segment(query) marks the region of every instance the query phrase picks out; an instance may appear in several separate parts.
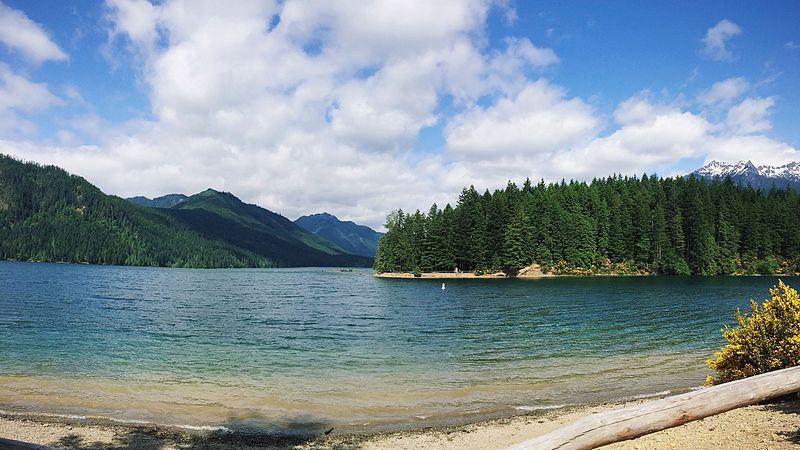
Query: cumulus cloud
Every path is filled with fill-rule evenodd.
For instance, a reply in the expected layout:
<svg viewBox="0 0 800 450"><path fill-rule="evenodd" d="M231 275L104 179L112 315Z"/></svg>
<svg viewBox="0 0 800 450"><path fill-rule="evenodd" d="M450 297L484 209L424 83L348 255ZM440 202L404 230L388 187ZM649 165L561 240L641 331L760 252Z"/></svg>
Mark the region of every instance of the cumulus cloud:
<svg viewBox="0 0 800 450"><path fill-rule="evenodd" d="M767 131L771 129L771 124L769 118L769 111L774 105L775 101L774 97L768 97L766 98L748 98L744 100L730 109L727 114L726 124L729 130L734 134L750 134Z"/></svg>
<svg viewBox="0 0 800 450"><path fill-rule="evenodd" d="M800 151L787 144L769 138L765 136L753 135L745 136L728 136L709 139L706 145L706 162L713 160L732 162L751 160L758 165L781 165L791 162L800 160Z"/></svg>
<svg viewBox="0 0 800 450"><path fill-rule="evenodd" d="M107 0L106 5L107 12L106 17L111 24L110 37L111 41L124 36L137 46L149 51L153 49L157 41L158 11L154 5L147 0Z"/></svg>
<svg viewBox="0 0 800 450"><path fill-rule="evenodd" d="M644 123L652 120L656 117L674 110L670 105L654 103L649 99L649 92L644 91L625 100L616 108L613 115L616 122L621 125L632 125Z"/></svg>
<svg viewBox="0 0 800 450"><path fill-rule="evenodd" d="M736 77L720 81L715 83L707 90L700 93L697 97L698 102L702 105L707 106L728 106L743 94L749 89L749 83L744 77Z"/></svg>
<svg viewBox="0 0 800 450"><path fill-rule="evenodd" d="M39 63L49 60L67 60L67 55L51 39L46 31L40 26L31 20L22 11L16 10L0 2L0 42L13 49L18 51L34 62Z"/></svg>
<svg viewBox="0 0 800 450"><path fill-rule="evenodd" d="M45 84L32 82L25 78L11 71L9 67L4 64L0 63L0 130L20 131L26 133L34 131L36 127L34 123L27 120L21 116L25 113L40 111L62 103L61 99L52 94Z"/></svg>
<svg viewBox="0 0 800 450"><path fill-rule="evenodd" d="M595 138L584 147L557 155L554 159L558 172L583 179L602 174L619 173L638 174L648 170L661 170L682 159L701 156L712 125L700 116L666 105L656 105L638 96L621 103L614 115L623 126L608 136Z"/></svg>
<svg viewBox="0 0 800 450"><path fill-rule="evenodd" d="M376 74L364 80L353 79L336 89L333 94L335 100L329 112L332 130L335 135L345 141L362 148L373 148L377 150L396 149L401 145L411 146L416 139L419 131L423 127L433 125L436 121L433 111L438 102L439 83L436 76L437 64L441 57L434 53L428 53L415 60L405 59L388 63Z"/></svg>
<svg viewBox="0 0 800 450"><path fill-rule="evenodd" d="M621 103L614 114L616 120L621 126L609 136L592 139L586 146L555 155L552 160L555 172L584 179L594 176L615 173L635 174L655 171L663 175L675 173L674 165L682 160L702 158L706 160L735 161L751 159L759 164L781 164L800 160L800 151L787 144L757 133L770 130L769 109L774 105L775 97L748 98L729 108L722 122L714 122L699 114L683 110L678 104L656 104L640 93Z"/></svg>
<svg viewBox="0 0 800 450"><path fill-rule="evenodd" d="M51 93L45 84L37 83L32 82L21 76L12 72L8 66L0 63L0 110L34 111L44 109L50 106L61 103L60 99Z"/></svg>
<svg viewBox="0 0 800 450"><path fill-rule="evenodd" d="M33 82L4 63L0 63L0 131L16 135L33 133L38 126L26 116L63 103L61 99L51 93L46 84ZM19 52L23 57L37 64L50 60L67 60L67 56L51 39L43 28L28 18L26 14L0 3L0 41L9 48Z"/></svg>
<svg viewBox="0 0 800 450"><path fill-rule="evenodd" d="M733 37L741 33L741 28L736 24L726 19L723 19L711 28L707 30L706 34L702 41L704 42L703 54L710 59L718 61L729 61L733 59L734 55L727 47L727 42Z"/></svg>
<svg viewBox="0 0 800 450"><path fill-rule="evenodd" d="M567 98L565 90L541 79L527 85L514 97L504 97L488 108L475 107L452 118L449 123L445 135L449 152L465 158L491 158L504 155L525 154L529 155L561 151L585 141L596 133L600 124L589 106L579 98Z"/></svg>
<svg viewBox="0 0 800 450"><path fill-rule="evenodd" d="M505 42L507 46L505 52L499 55L492 60L492 64L494 69L502 73L509 74L513 72L518 72L528 66L535 68L539 68L549 66L558 63L559 59L553 50L548 48L542 48L536 47L528 38L507 38Z"/></svg>

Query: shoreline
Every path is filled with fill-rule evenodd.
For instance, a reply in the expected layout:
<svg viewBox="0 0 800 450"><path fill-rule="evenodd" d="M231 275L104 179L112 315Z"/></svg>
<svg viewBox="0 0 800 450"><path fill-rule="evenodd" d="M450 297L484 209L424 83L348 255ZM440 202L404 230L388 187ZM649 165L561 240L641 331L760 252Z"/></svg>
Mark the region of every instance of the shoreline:
<svg viewBox="0 0 800 450"><path fill-rule="evenodd" d="M549 432L587 415L619 407L641 404L650 398L620 402L567 406L554 410L544 410L457 426L425 427L401 431L337 434L335 430L320 430L305 434L277 433L213 429L192 429L146 423L117 423L110 420L0 412L0 438L71 449L98 448L165 448L276 449L413 449L422 448L445 449L500 449ZM795 448L800 437L800 399L797 395L764 404L748 406L638 438L604 447L609 449L724 448Z"/></svg>
<svg viewBox="0 0 800 450"><path fill-rule="evenodd" d="M653 274L632 274L610 273L600 273L585 275L561 274L543 273L518 275L514 277L509 276L503 272L497 272L489 274L477 275L471 272L424 272L418 277L414 276L412 272L376 272L372 275L377 278L392 279L438 279L442 280L463 279L524 279L573 278L594 278L592 277L629 278L664 277L695 277L702 278L725 277L743 278L752 277L796 277L800 276L795 274L733 274L711 275L675 275Z"/></svg>
<svg viewBox="0 0 800 450"><path fill-rule="evenodd" d="M528 279L551 278L558 275L542 272L540 264L532 264L521 269L517 275L512 277L501 271L479 275L472 272L422 272L418 278L411 272L377 272L373 275L378 278L394 278L405 279L409 278L436 279Z"/></svg>

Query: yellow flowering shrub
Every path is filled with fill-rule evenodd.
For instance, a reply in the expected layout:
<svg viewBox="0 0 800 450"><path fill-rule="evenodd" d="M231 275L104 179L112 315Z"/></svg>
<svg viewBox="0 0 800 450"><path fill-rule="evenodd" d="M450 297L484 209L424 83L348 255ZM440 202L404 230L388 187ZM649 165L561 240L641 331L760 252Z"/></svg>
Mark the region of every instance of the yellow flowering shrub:
<svg viewBox="0 0 800 450"><path fill-rule="evenodd" d="M725 327L723 335L728 342L720 351L715 353L715 358L707 361L708 366L716 371L716 377L709 376L706 381L706 385L714 385L800 364L800 299L796 290L779 281L777 286L770 289L771 298L765 300L760 308L756 301L751 300L752 315L743 315L737 308L736 317L739 326L734 328Z"/></svg>
<svg viewBox="0 0 800 450"><path fill-rule="evenodd" d="M649 273L644 270L636 268L631 261L624 260L619 262L612 262L610 259L606 258L598 264L593 264L588 268L572 265L563 260L559 260L549 268L549 273L556 275L587 276L591 276L597 274L630 275L645 275Z"/></svg>
<svg viewBox="0 0 800 450"><path fill-rule="evenodd" d="M594 274L594 265L590 268L585 268L577 266L573 266L564 261L565 260L560 260L551 267L550 272L551 274L558 275L585 276L590 276Z"/></svg>

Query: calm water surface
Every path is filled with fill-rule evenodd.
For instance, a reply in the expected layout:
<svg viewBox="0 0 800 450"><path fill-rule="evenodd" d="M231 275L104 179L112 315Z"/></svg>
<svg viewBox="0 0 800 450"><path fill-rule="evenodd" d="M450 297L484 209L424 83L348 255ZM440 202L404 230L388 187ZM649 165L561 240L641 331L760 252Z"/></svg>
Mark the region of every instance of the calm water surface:
<svg viewBox="0 0 800 450"><path fill-rule="evenodd" d="M624 399L668 391L676 392L701 385L707 372L703 363L722 343L720 328L733 322L735 307L747 307L749 298L764 299L776 277L720 278L575 278L528 280L449 280L444 291L440 281L376 279L367 269L344 273L329 269L244 269L196 270L0 262L0 410L73 414L162 423L286 430L335 426L356 431L426 426L475 420L573 404Z"/></svg>

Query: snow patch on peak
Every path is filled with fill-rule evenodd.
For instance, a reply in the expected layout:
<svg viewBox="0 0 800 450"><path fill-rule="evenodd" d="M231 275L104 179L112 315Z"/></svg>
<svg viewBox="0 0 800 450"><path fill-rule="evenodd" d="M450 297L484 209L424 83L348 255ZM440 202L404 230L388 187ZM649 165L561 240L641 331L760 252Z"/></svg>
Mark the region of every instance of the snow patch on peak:
<svg viewBox="0 0 800 450"><path fill-rule="evenodd" d="M740 174L753 173L758 174L758 170L754 164L750 160L746 161L748 162L740 161L734 166L733 174Z"/></svg>
<svg viewBox="0 0 800 450"><path fill-rule="evenodd" d="M744 161L733 164L713 160L693 173L700 175L713 177L716 176L724 176L735 173L740 172L745 165Z"/></svg>
<svg viewBox="0 0 800 450"><path fill-rule="evenodd" d="M757 175L770 178L782 178L796 181L800 181L800 162L793 162L779 166L773 166L767 165L755 166L750 160L746 161L740 161L736 163L727 163L713 160L708 163L693 173L700 176L709 177L719 177L743 175Z"/></svg>
<svg viewBox="0 0 800 450"><path fill-rule="evenodd" d="M793 180L800 180L800 162L794 162L778 166L759 166L758 169L759 173L764 176L778 178L785 178Z"/></svg>

